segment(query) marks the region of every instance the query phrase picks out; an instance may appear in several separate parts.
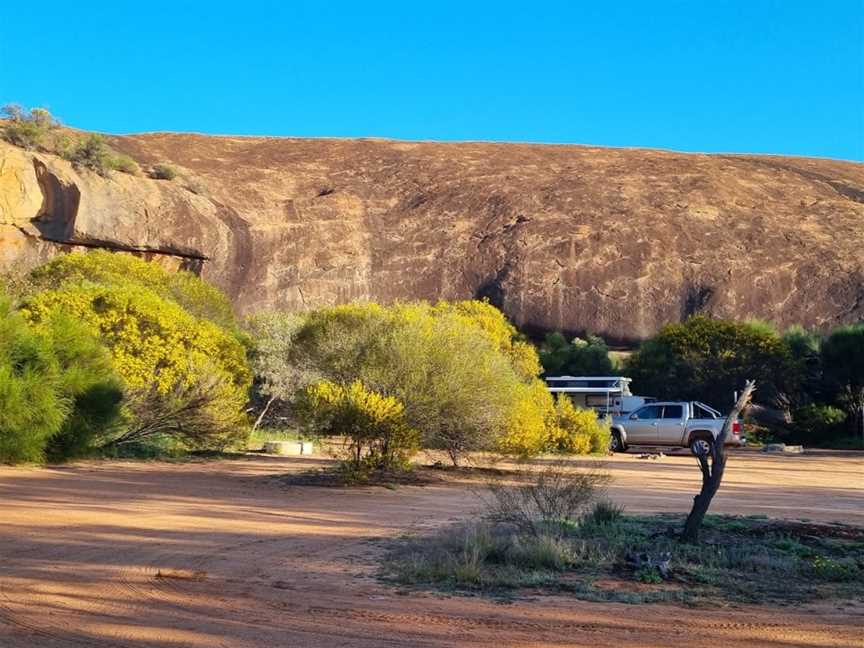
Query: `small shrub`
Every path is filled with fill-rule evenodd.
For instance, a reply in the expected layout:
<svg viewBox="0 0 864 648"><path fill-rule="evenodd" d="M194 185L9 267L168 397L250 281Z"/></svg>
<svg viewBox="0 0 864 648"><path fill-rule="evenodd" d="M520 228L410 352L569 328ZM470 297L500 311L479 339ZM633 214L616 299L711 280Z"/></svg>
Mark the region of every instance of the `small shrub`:
<svg viewBox="0 0 864 648"><path fill-rule="evenodd" d="M206 185L202 181L196 180L191 180L185 185L185 189L194 194L205 197L209 195L209 191Z"/></svg>
<svg viewBox="0 0 864 648"><path fill-rule="evenodd" d="M663 582L663 578L658 569L659 568L646 566L639 569L635 575L640 582L648 584L659 584Z"/></svg>
<svg viewBox="0 0 864 648"><path fill-rule="evenodd" d="M139 166L131 157L124 155L115 155L110 158L109 162L109 166L111 169L132 175L137 175L139 172Z"/></svg>
<svg viewBox="0 0 864 648"><path fill-rule="evenodd" d="M840 582L857 580L861 576L861 571L853 560L835 559L821 556L817 556L813 560L810 566L813 574L819 579L827 581Z"/></svg>
<svg viewBox="0 0 864 648"><path fill-rule="evenodd" d="M495 521L510 523L522 530L537 536L556 531L560 532L562 523L577 520L584 508L594 501L609 479L607 474L594 471L578 471L559 463L553 463L543 468L523 470L516 483L508 483L501 479L489 482L486 489L489 496L485 498L489 517Z"/></svg>
<svg viewBox="0 0 864 648"><path fill-rule="evenodd" d="M523 569L546 569L556 571L562 571L574 563L574 554L570 543L555 534L542 534L535 536L515 536L512 545L508 548L507 562Z"/></svg>
<svg viewBox="0 0 864 648"><path fill-rule="evenodd" d="M584 523L602 526L614 524L623 518L624 511L624 507L607 499L603 499L595 503L583 519Z"/></svg>
<svg viewBox="0 0 864 648"><path fill-rule="evenodd" d="M112 154L104 138L97 134L92 134L77 141L65 152L64 157L76 167L92 171L102 176L107 176L112 167Z"/></svg>
<svg viewBox="0 0 864 648"><path fill-rule="evenodd" d="M800 408L793 412L793 428L794 440L818 445L823 444L843 435L847 416L844 410L828 405L811 404Z"/></svg>
<svg viewBox="0 0 864 648"><path fill-rule="evenodd" d="M358 380L345 387L325 380L309 386L306 390L303 408L308 414L307 419L315 433L325 436L345 435L347 452L344 468L351 480L362 479L366 471L406 469L419 443L419 433L407 423L404 407L395 397L381 395L368 389Z"/></svg>
<svg viewBox="0 0 864 648"><path fill-rule="evenodd" d="M176 178L178 174L176 169L171 165L164 163L160 163L153 166L150 172L150 177L159 180L166 180L170 181Z"/></svg>

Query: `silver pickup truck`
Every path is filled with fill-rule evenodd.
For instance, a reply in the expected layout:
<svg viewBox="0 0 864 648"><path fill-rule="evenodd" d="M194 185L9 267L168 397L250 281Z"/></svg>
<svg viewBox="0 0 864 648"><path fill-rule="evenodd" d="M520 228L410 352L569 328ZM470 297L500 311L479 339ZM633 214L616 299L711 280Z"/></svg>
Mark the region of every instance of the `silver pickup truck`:
<svg viewBox="0 0 864 648"><path fill-rule="evenodd" d="M710 442L721 432L726 419L717 411L701 402L652 402L624 415L613 417L611 426L612 436L611 448L613 452L624 452L629 445L688 447L697 455L708 453ZM742 445L740 421L735 421L727 445Z"/></svg>

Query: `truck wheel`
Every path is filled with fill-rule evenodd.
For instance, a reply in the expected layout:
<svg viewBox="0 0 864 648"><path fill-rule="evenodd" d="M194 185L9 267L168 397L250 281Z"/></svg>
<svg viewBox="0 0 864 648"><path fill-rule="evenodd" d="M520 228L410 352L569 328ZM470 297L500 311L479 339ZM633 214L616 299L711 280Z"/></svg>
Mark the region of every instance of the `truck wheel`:
<svg viewBox="0 0 864 648"><path fill-rule="evenodd" d="M610 445L610 449L612 453L624 452L627 450L627 446L623 441L619 432L613 431L611 435Z"/></svg>
<svg viewBox="0 0 864 648"><path fill-rule="evenodd" d="M690 441L690 447L691 451L694 456L702 456L710 454L711 448L710 441L703 437L696 437Z"/></svg>

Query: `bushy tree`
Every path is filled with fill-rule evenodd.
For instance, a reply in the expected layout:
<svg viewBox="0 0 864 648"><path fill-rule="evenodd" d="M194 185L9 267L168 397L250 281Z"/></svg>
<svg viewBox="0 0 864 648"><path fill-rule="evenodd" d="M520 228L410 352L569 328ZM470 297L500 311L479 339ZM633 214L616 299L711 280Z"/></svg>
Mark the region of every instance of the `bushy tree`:
<svg viewBox="0 0 864 648"><path fill-rule="evenodd" d="M291 322L267 333L267 326L252 325L257 344L256 362L262 369L262 382L272 395L294 390L303 379L323 379L344 387L359 381L366 389L386 397L392 397L404 405L406 419L411 428L421 432L423 446L444 450L455 464L469 451L505 449L520 454L535 452L542 446L544 420L551 406L545 387L536 377L539 367L536 354L496 308L482 302L439 303L433 306L425 303L398 304L388 307L372 304L351 304L316 310L302 316L302 323ZM274 362L264 357L272 352L283 356Z"/></svg>
<svg viewBox="0 0 864 648"><path fill-rule="evenodd" d="M655 337L645 343L627 362L626 373L633 378L633 387L636 392L661 398L671 398L703 401L721 410L728 409L732 402L734 392L742 388L746 379L754 379L759 383L762 402L774 405L779 394L785 392L790 375L794 370L788 348L776 331L762 323L717 320L702 316L694 316L682 323L671 324L663 327Z"/></svg>
<svg viewBox="0 0 864 648"><path fill-rule="evenodd" d="M793 411L793 421L790 440L801 443L805 442L809 444L822 445L828 444L840 437L846 432L846 423L848 416L844 410L830 405L818 404L808 404Z"/></svg>
<svg viewBox="0 0 864 648"><path fill-rule="evenodd" d="M292 414L291 402L297 394L320 377L309 363L309 358L304 354L295 352L296 336L304 325L305 319L301 314L272 312L259 314L246 320L246 329L255 343L251 351L251 361L254 380L252 389L250 410L256 418L251 430L256 429L273 416L290 419Z"/></svg>
<svg viewBox="0 0 864 648"><path fill-rule="evenodd" d="M465 300L456 302L438 301L432 312L439 314L447 314L451 313L464 317L468 323L480 328L494 345L509 358L514 368L522 378L529 380L538 376L542 369L536 350L506 317L503 312L486 300Z"/></svg>
<svg viewBox="0 0 864 648"><path fill-rule="evenodd" d="M821 356L827 397L847 412L850 431L861 426L864 413L864 323L837 328L825 339L821 349Z"/></svg>
<svg viewBox="0 0 864 648"><path fill-rule="evenodd" d="M792 411L808 406L821 397L822 387L822 366L820 352L822 340L820 336L800 326L791 326L783 334L782 339L789 352L790 358L790 366L784 382L784 390L780 395L781 403L787 410Z"/></svg>
<svg viewBox="0 0 864 648"><path fill-rule="evenodd" d="M8 300L0 296L0 462L41 461L48 441L60 431L71 408L70 400L61 389L60 367L49 340L33 331L24 319L12 310Z"/></svg>
<svg viewBox="0 0 864 648"><path fill-rule="evenodd" d="M569 343L560 332L554 332L546 335L540 354L540 359L546 374L553 375L598 376L607 376L613 373L614 369L613 364L609 356L609 350L604 340L598 336L588 335L584 339L576 337Z"/></svg>
<svg viewBox="0 0 864 648"><path fill-rule="evenodd" d="M52 460L60 460L83 455L111 438L122 422L121 406L123 397L122 383L114 370L109 352L84 324L61 312L37 328L49 341L58 363L59 375L59 387L62 393L70 402L70 410L59 432L51 438L46 448L46 455Z"/></svg>

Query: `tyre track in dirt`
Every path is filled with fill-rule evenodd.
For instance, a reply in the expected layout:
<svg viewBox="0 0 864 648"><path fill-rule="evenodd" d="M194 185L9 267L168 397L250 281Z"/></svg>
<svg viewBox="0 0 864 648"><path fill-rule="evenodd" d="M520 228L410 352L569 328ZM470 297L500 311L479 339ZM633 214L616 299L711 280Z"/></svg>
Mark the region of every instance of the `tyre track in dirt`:
<svg viewBox="0 0 864 648"><path fill-rule="evenodd" d="M422 531L471 515L477 503L462 483L448 483L397 490L281 487L272 475L305 468L309 463L258 458L246 461L183 465L116 462L75 466L66 470L0 469L0 616L0 645L4 648L83 646L106 648L301 646L305 648L350 647L563 646L700 646L720 638L730 647L863 646L860 610L821 609L817 612L755 607L721 610L694 610L666 605L633 606L582 602L560 596L536 597L504 605L477 597L444 597L420 591L400 592L374 578L381 547L377 540L409 531ZM718 499L721 511L749 513L761 500L814 520L856 509L850 502L864 491L849 475L864 474L862 460L822 458L785 469L780 459L745 457L727 478L735 498ZM668 510L667 502L689 503L682 495L696 478L687 459L649 464L626 458L611 462L615 496L633 510ZM826 506L828 492L836 497Z"/></svg>

